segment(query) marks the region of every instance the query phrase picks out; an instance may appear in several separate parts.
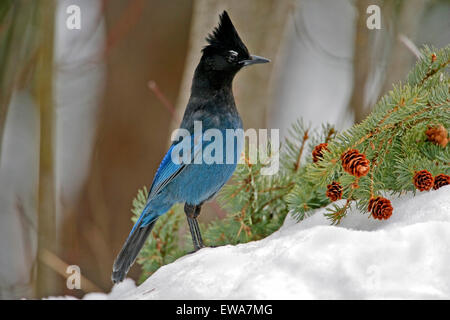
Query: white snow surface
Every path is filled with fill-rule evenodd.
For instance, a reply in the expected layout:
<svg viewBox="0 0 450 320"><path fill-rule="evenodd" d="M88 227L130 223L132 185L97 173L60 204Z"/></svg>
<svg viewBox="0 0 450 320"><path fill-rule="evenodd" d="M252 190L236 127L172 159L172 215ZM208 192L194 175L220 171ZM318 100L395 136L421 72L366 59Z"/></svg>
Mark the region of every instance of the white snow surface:
<svg viewBox="0 0 450 320"><path fill-rule="evenodd" d="M391 199L394 211L390 219L385 221L374 220L352 208L339 226L332 226L324 216L325 209L320 209L312 216L297 224L290 215L280 229L265 239L235 246L230 245L216 248L205 248L193 254L187 255L168 265L162 267L138 287L124 283L129 288L118 293L113 287L114 298L125 299L450 299L450 185L435 191L419 193L414 197L410 194ZM108 295L96 296L90 293L90 298L108 298Z"/></svg>

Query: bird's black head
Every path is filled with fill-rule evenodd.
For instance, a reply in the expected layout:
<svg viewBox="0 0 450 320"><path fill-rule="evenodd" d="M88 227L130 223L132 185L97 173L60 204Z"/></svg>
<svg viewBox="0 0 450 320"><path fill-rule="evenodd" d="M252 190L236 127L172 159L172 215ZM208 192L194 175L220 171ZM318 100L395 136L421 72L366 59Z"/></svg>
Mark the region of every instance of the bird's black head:
<svg viewBox="0 0 450 320"><path fill-rule="evenodd" d="M238 71L245 66L260 63L266 63L271 61L265 58L250 54L247 48L239 36L228 14L225 10L220 16L220 20L218 25L206 39L209 44L202 49L203 54L199 66L203 72L211 73L217 81L222 78L225 80L231 77L231 80Z"/></svg>

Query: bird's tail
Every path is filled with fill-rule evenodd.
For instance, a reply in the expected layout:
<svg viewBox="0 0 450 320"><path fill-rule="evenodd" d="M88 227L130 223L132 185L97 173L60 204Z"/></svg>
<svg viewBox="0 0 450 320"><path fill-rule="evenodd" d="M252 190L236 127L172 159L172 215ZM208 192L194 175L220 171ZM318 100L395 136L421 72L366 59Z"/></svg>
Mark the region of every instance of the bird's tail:
<svg viewBox="0 0 450 320"><path fill-rule="evenodd" d="M149 224L145 226L141 226L142 222L140 218L136 223L118 255L115 261L113 266L113 270L111 278L114 283L117 283L123 281L127 273L134 262L137 256L144 244L148 236L156 223L156 219Z"/></svg>

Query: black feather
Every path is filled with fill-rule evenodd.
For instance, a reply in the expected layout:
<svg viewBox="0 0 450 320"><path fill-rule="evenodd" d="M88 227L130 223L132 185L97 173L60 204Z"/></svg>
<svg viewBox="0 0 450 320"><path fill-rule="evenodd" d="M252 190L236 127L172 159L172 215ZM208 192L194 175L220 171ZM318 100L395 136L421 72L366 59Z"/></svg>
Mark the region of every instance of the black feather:
<svg viewBox="0 0 450 320"><path fill-rule="evenodd" d="M214 28L213 32L207 36L206 40L209 44L208 46L204 47L203 52L211 50L234 50L247 57L249 54L248 50L238 34L227 12L223 10L223 12L220 16L220 18L218 26Z"/></svg>
<svg viewBox="0 0 450 320"><path fill-rule="evenodd" d="M113 272L111 278L114 283L117 283L123 281L129 269L134 262L139 252L143 246L148 236L153 228L156 220L147 225L143 227L137 225L133 232L128 238L123 246L114 263L113 268Z"/></svg>

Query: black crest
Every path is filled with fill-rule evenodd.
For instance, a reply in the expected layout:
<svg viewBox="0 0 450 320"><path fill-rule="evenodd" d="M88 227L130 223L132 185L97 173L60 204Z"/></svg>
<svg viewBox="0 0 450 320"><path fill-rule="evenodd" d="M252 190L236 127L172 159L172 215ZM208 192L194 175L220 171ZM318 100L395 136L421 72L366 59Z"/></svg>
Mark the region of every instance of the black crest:
<svg viewBox="0 0 450 320"><path fill-rule="evenodd" d="M234 50L240 53L248 56L248 50L242 41L237 32L227 12L223 10L223 12L220 16L220 20L218 26L214 28L213 32L207 36L206 41L210 44L204 48L203 51L216 50Z"/></svg>

